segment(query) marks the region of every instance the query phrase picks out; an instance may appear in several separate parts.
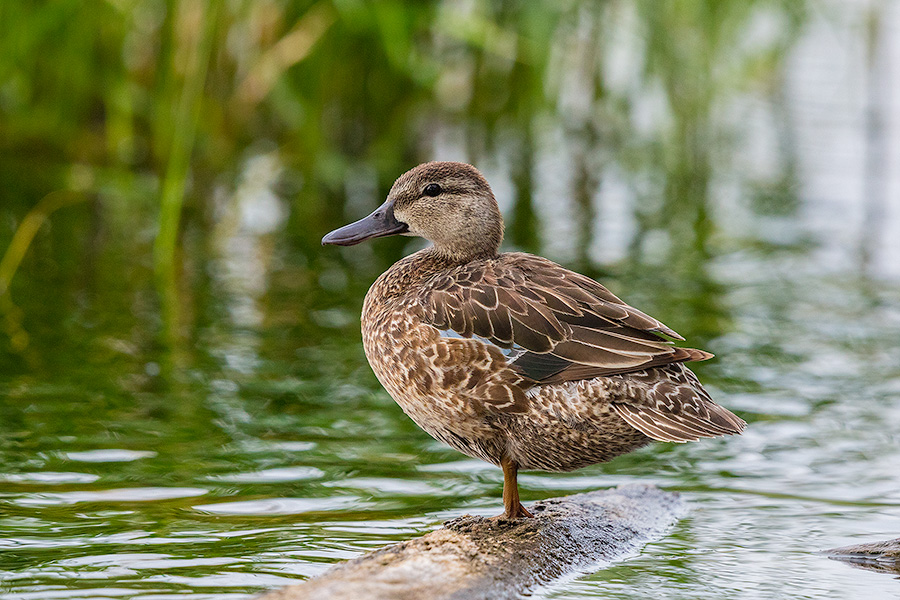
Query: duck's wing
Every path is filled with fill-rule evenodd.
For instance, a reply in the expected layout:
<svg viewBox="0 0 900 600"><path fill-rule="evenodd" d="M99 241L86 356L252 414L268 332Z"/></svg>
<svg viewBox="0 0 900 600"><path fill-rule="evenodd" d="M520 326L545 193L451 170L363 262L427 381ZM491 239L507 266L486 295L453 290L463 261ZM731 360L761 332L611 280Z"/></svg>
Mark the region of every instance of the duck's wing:
<svg viewBox="0 0 900 600"><path fill-rule="evenodd" d="M715 437L740 433L747 423L714 402L691 371L680 364L671 364L664 367L635 373L624 381L626 401L612 402L613 409L628 423L648 436L660 441L679 442L695 441L704 437Z"/></svg>
<svg viewBox="0 0 900 600"><path fill-rule="evenodd" d="M441 331L443 336L481 340L479 360L490 357L506 363L499 369L489 369L494 375L511 370L515 378L488 379L478 391L495 410L510 412L526 410L525 389L534 386L630 373L620 380L621 390L611 405L623 419L646 435L657 440L680 442L741 432L745 422L712 401L692 372L679 363L707 359L713 356L705 351L676 347L662 336L682 340L681 336L661 322L628 305L598 283L547 260L529 254L509 253L497 258L473 262L437 276L422 287L416 299L423 320Z"/></svg>
<svg viewBox="0 0 900 600"><path fill-rule="evenodd" d="M712 355L703 351L676 347L662 336L682 340L681 336L661 322L626 304L599 283L545 259L524 253L507 253L495 258L472 262L435 277L422 288L417 298L424 320L448 335L469 338L476 337L503 349L510 368L526 380L536 383L557 383L631 372L673 363L709 359Z"/></svg>

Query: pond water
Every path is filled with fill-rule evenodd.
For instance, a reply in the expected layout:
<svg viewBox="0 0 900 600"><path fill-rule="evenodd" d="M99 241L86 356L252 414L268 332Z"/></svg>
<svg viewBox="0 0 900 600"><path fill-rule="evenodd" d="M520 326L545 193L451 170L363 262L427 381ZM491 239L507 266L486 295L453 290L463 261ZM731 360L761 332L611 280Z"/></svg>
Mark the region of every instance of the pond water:
<svg viewBox="0 0 900 600"><path fill-rule="evenodd" d="M290 204L290 166L276 151L252 152L216 205L216 226L186 225L184 269L171 302L162 301L146 257L152 225L121 233L110 225L130 220L122 203L60 209L49 232L36 238L4 302L4 331L11 340L0 368L0 599L110 598L235 600L316 575L336 562L434 529L452 516L500 513L501 472L436 443L414 425L381 389L365 362L357 326L362 294L391 260L418 247L417 242L383 240L351 249L316 248L324 231L377 205L368 173L351 179L344 214L306 221ZM900 581L890 575L855 569L817 553L825 548L900 537L900 182L896 166L900 124L898 76L878 65L900 61L900 9L886 2L877 61L866 55L866 7L836 2L807 18L785 58L778 85L738 92L713 104L711 123L728 124L729 139L699 152L706 171L699 185L675 167L628 169L619 160L600 161L597 191L584 201L579 177L584 139L553 120L536 133L533 186L524 202L516 178L517 147L503 149L483 165L513 226L521 226L523 211L532 213L539 235L510 234L510 247L527 247L596 276L626 300L667 323L716 359L694 369L715 398L750 423L743 436L684 444L656 444L611 462L567 474L523 473L519 486L525 502L633 482L649 482L685 495L692 510L666 537L647 546L639 555L546 591L549 598L892 598L900 596ZM432 139L435 158L467 158L461 131L447 124ZM756 23L764 40L772 19ZM673 202L652 205L654 194Z"/></svg>

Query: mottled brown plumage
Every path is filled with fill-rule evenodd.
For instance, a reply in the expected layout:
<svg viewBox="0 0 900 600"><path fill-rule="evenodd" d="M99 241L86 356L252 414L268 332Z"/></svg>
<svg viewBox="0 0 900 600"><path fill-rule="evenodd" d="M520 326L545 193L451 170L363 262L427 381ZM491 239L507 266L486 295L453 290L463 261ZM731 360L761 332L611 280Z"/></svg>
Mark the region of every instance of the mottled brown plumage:
<svg viewBox="0 0 900 600"><path fill-rule="evenodd" d="M669 339L684 339L662 323L623 302L597 282L543 258L523 253L498 253L503 231L502 218L488 183L474 167L460 163L437 162L421 165L398 178L384 204L367 218L330 233L322 242L345 245L388 234L420 235L433 242L433 246L400 260L376 280L366 297L361 315L365 353L378 379L408 415L429 434L464 453L503 467L505 477L504 500L507 517L529 516L519 502L515 481L517 469L566 471L609 460L655 440L679 442L739 433L746 423L714 402L683 363L712 357L700 350L675 347Z"/></svg>

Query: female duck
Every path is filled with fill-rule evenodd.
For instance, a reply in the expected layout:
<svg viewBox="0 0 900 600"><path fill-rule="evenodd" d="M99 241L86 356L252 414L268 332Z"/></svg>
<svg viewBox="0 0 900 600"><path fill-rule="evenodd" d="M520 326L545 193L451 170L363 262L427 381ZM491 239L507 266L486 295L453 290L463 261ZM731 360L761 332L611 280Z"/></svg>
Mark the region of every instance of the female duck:
<svg viewBox="0 0 900 600"><path fill-rule="evenodd" d="M498 253L503 234L502 216L487 181L473 166L452 162L428 162L409 171L396 180L384 204L367 217L326 235L323 244L352 245L373 238L396 234L421 236L434 244L399 261L378 278L367 293L361 315L365 353L379 381L400 406L424 431L464 453L503 468L505 517L532 516L520 503L516 479L517 470L567 471L610 460L656 440L681 442L742 432L745 422L713 401L684 363L712 357L704 351L675 347L665 338L684 339L659 321L625 304L600 284L545 259L525 253Z"/></svg>

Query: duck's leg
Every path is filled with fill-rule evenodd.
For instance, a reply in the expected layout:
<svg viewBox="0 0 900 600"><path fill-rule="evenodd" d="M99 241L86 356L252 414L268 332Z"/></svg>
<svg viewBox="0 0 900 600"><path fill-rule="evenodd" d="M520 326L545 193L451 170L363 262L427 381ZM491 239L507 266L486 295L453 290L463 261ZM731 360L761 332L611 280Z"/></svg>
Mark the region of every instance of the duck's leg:
<svg viewBox="0 0 900 600"><path fill-rule="evenodd" d="M504 518L517 518L534 517L531 513L524 508L520 502L517 481L517 473L518 465L511 459L504 456L501 460L501 465L504 475L503 499L505 508Z"/></svg>

